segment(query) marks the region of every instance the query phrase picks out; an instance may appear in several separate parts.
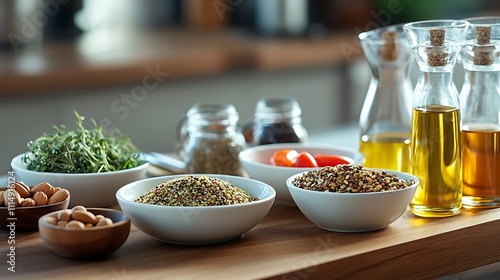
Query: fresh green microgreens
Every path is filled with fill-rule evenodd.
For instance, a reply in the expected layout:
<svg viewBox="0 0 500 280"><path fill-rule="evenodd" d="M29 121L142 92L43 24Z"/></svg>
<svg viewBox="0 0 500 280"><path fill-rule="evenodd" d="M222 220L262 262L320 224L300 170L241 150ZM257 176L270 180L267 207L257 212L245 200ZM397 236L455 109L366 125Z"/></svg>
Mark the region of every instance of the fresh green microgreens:
<svg viewBox="0 0 500 280"><path fill-rule="evenodd" d="M129 138L123 135L117 129L105 135L102 126L97 126L96 122L92 118L93 129L86 129L81 122L85 119L75 111L77 129L68 131L64 125L54 126L54 134L45 133L35 140L28 143L29 152L23 157L23 161L29 170L41 172L68 173L96 173L114 171L127 169L139 166L141 164L139 158L139 151L134 145Z"/></svg>

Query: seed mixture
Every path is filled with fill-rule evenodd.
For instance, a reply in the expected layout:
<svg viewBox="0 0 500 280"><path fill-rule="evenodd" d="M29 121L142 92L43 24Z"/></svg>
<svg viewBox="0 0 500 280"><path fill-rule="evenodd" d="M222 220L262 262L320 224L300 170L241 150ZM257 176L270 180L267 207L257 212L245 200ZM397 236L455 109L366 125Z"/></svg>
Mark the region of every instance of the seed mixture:
<svg viewBox="0 0 500 280"><path fill-rule="evenodd" d="M389 191L407 188L413 184L413 180L405 180L398 178L395 174L390 174L384 171L377 171L366 169L358 165L343 164L332 167L325 167L321 169L313 170L295 178L292 183L297 187L308 190L328 192L347 193L357 193L380 192Z"/></svg>
<svg viewBox="0 0 500 280"><path fill-rule="evenodd" d="M224 180L217 178L213 178L202 175L190 176L181 177L159 184L146 193L135 200L135 202L158 205L169 206L207 206L226 205L246 203L258 200L258 198L252 196L243 190L236 187Z"/></svg>

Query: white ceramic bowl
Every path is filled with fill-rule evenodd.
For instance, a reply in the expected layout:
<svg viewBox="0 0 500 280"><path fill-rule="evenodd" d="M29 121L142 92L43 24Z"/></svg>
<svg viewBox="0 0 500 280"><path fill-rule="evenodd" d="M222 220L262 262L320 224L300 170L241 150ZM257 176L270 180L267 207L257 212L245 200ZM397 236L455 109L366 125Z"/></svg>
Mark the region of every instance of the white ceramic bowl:
<svg viewBox="0 0 500 280"><path fill-rule="evenodd" d="M80 174L60 173L40 172L28 170L21 159L24 154L20 154L11 161L11 166L15 174L16 180L32 186L42 182L47 182L57 187L58 186L66 189L71 193L70 208L77 205L82 205L86 207L109 207L117 204L115 196L117 190L124 185L131 182L145 178L148 162L137 167L125 170L99 173L88 173Z"/></svg>
<svg viewBox="0 0 500 280"><path fill-rule="evenodd" d="M399 178L406 180L414 180L415 183L409 187L398 190L382 192L362 193L341 193L323 192L311 190L307 190L294 186L292 183L295 178L302 175L303 173L294 175L287 179L286 183L289 190L298 207L306 217L320 228L331 231L344 232L361 232L378 230L386 227L395 221L404 214L412 200L419 182L418 178L407 173L386 170L389 174L394 174Z"/></svg>
<svg viewBox="0 0 500 280"><path fill-rule="evenodd" d="M222 242L236 238L247 232L259 223L268 213L274 201L276 193L269 185L252 179L236 176L207 174L207 176L226 180L234 186L244 190L251 195L259 198L259 200L247 203L231 205L207 206L194 206L186 207L153 205L134 202L134 200L159 184L184 175L177 175L158 177L142 180L125 185L115 194L122 210L131 217L133 224L142 231L156 239L165 242L179 244L206 244Z"/></svg>
<svg viewBox="0 0 500 280"><path fill-rule="evenodd" d="M286 143L281 144L272 144L257 146L245 149L239 155L239 159L243 167L251 178L264 182L272 186L277 191L276 203L280 204L296 206L286 186L286 180L291 176L298 173L315 169L316 168L303 168L276 166L272 165L270 161L274 153L279 150L286 149L293 149L299 152L308 152L312 154L326 154L344 156L352 159L354 164L360 165L364 164L364 156L357 150L346 147L338 146Z"/></svg>

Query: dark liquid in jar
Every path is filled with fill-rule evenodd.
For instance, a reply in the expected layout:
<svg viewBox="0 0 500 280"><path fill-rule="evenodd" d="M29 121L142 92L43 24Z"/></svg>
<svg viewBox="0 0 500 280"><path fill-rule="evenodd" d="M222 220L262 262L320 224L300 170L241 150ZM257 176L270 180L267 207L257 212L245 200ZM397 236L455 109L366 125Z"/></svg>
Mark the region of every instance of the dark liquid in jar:
<svg viewBox="0 0 500 280"><path fill-rule="evenodd" d="M255 141L256 145L272 144L277 143L298 143L302 142L300 137L297 134L294 128L290 124L284 123L273 123L264 125L259 128L257 128L254 134L256 138Z"/></svg>

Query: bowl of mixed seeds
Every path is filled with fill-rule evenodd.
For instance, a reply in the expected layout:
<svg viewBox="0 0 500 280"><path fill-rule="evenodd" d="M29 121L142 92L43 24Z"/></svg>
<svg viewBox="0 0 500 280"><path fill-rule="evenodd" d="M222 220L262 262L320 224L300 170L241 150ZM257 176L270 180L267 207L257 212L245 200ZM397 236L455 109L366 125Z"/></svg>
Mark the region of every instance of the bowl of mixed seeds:
<svg viewBox="0 0 500 280"><path fill-rule="evenodd" d="M318 167L294 167L278 166L271 163L273 156L276 152L288 149L293 150L299 153L307 152L314 156L318 154L342 156L351 159L354 164L364 164L364 156L358 151L348 147L329 145L308 144L300 143L280 143L278 144L269 144L247 148L239 154L239 158L242 165L249 177L266 183L272 186L277 191L276 203L295 207L295 203L290 194L285 183L287 178L298 173L308 171Z"/></svg>
<svg viewBox="0 0 500 280"><path fill-rule="evenodd" d="M339 232L362 232L383 229L398 219L404 214L415 194L419 182L418 178L410 174L396 171L365 168L358 165L343 164L300 173L289 177L286 182L289 190L298 207L308 219L322 229Z"/></svg>
<svg viewBox="0 0 500 280"><path fill-rule="evenodd" d="M238 176L215 174L184 174L144 179L125 185L115 194L122 211L130 216L133 224L138 228L155 239L168 243L192 245L218 243L234 239L240 237L254 227L266 216L274 202L276 194L275 190L267 184L256 180Z"/></svg>

